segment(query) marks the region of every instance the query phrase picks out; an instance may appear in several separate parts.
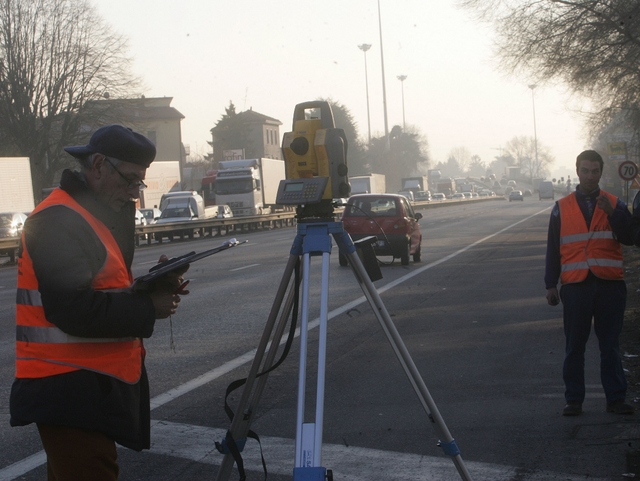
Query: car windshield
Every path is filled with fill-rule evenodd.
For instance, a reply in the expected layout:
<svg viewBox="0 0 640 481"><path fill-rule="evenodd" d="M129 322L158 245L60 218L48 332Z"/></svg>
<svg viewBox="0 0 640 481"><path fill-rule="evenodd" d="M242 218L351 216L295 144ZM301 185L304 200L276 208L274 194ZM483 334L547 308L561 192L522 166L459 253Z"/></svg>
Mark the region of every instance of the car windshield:
<svg viewBox="0 0 640 481"><path fill-rule="evenodd" d="M255 185L253 178L247 177L248 178L236 179L219 179L216 184L216 194L221 195L241 194L253 192Z"/></svg>
<svg viewBox="0 0 640 481"><path fill-rule="evenodd" d="M148 220L153 220L153 210L141 210L142 215Z"/></svg>
<svg viewBox="0 0 640 481"><path fill-rule="evenodd" d="M190 208L186 207L182 207L178 208L168 208L163 211L160 218L187 218L191 217L192 213Z"/></svg>
<svg viewBox="0 0 640 481"><path fill-rule="evenodd" d="M373 216L377 217L386 216L398 216L397 207L394 199L382 198L365 198L361 199L352 199L348 205L346 214L350 216Z"/></svg>

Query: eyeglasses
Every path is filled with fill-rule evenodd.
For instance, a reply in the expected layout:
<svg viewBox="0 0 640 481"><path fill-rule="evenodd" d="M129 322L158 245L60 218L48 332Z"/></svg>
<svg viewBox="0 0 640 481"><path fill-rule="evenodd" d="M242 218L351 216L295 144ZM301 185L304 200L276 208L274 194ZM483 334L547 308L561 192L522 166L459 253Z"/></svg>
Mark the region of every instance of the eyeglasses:
<svg viewBox="0 0 640 481"><path fill-rule="evenodd" d="M139 180L131 180L119 171L110 159L106 156L104 156L105 159L127 184L127 189L131 189L135 188L141 191L147 188L147 185L143 181Z"/></svg>

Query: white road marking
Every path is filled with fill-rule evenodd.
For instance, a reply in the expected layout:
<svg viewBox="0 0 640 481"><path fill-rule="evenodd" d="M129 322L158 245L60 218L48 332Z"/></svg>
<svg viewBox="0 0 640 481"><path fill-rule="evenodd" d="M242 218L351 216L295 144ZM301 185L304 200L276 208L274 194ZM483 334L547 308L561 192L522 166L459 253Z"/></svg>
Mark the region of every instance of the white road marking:
<svg viewBox="0 0 640 481"><path fill-rule="evenodd" d="M156 408L218 378L223 375L244 364L253 360L256 350L252 350L202 375L151 399L151 411ZM453 258L482 243L552 208L548 207L477 241L447 256L413 271L379 288L378 293L382 293L412 278L421 273ZM47 459L43 450L0 470L0 481L9 481L45 463ZM365 302L366 299L364 295L328 313L329 320ZM310 331L319 325L319 318L307 323ZM550 480L554 478L527 478L531 480ZM361 478L341 478L355 481ZM383 479L394 479L395 476L391 476ZM299 336L299 327L295 334ZM563 476L562 480L571 480ZM282 343L286 342L283 338Z"/></svg>
<svg viewBox="0 0 640 481"><path fill-rule="evenodd" d="M334 478L343 481L370 481L400 479L407 481L447 481L461 480L453 462L443 454L442 457L426 456L417 454L387 451L350 446L330 444L323 444L321 466L333 471ZM226 429L220 429L161 421L152 421L152 440L151 453L170 456L218 466L224 457L215 448L214 442L222 440L226 433ZM509 481L515 479L523 481L574 481L583 480L584 476L574 476L546 471L524 474L515 467L485 463L464 461L469 473L475 481ZM295 455L295 441L291 439L261 436L261 441L268 472L279 475L292 475ZM256 441L249 439L242 453L245 469L249 471L263 472L259 447ZM592 481L606 481L601 478L593 478Z"/></svg>
<svg viewBox="0 0 640 481"><path fill-rule="evenodd" d="M261 264L252 264L250 265L249 265L233 269L230 269L230 272L238 271L253 267L259 266Z"/></svg>

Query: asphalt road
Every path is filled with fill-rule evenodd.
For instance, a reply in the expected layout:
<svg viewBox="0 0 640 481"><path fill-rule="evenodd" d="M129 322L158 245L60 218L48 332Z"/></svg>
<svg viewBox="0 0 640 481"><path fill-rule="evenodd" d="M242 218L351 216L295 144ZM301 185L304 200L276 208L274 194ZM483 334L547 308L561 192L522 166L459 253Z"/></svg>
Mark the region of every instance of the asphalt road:
<svg viewBox="0 0 640 481"><path fill-rule="evenodd" d="M403 268L398 262L382 266L383 279L375 283L448 428L460 448L464 464L474 480L614 480L627 473L626 456L638 438L637 416L619 417L604 412L605 401L599 382L597 349L592 339L588 348L587 367L588 395L581 418L562 418L563 390L561 375L563 340L560 309L545 305L543 274L548 213L553 202L527 198L522 202L491 201L422 211L422 262ZM288 258L295 232L293 228L236 235L250 242L198 262L189 271L191 293L170 322L159 320L153 337L146 342L153 406L152 450L141 453L120 449L121 480L214 480L222 457L213 447L229 426L222 406L227 383L246 375ZM333 470L335 480L461 480L451 460L438 447L436 434L349 268L340 268L335 250L330 268L328 343L322 466ZM13 375L15 267L0 268L0 479L46 479L43 457L35 427L10 428L8 424L8 394ZM299 344L295 342L288 359L269 378L252 428L260 435L270 480L292 480L296 418ZM220 244L215 238L140 248L135 255L134 275L144 274L163 252L171 256ZM318 317L320 263L315 258L311 268L309 319ZM249 441L244 452L250 480L264 479L255 441ZM315 356L308 366L307 402L312 405L315 397ZM315 354L318 329L310 332L309 350ZM232 394L232 405L240 397Z"/></svg>

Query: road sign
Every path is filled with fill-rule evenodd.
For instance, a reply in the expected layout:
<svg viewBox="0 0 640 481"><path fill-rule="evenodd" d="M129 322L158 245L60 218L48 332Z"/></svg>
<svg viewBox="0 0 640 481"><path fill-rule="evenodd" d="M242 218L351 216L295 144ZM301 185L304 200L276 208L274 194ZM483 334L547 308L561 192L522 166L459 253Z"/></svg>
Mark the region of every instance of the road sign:
<svg viewBox="0 0 640 481"><path fill-rule="evenodd" d="M624 180L629 181L634 179L638 174L638 166L632 161L624 161L619 164L618 170L620 177Z"/></svg>

